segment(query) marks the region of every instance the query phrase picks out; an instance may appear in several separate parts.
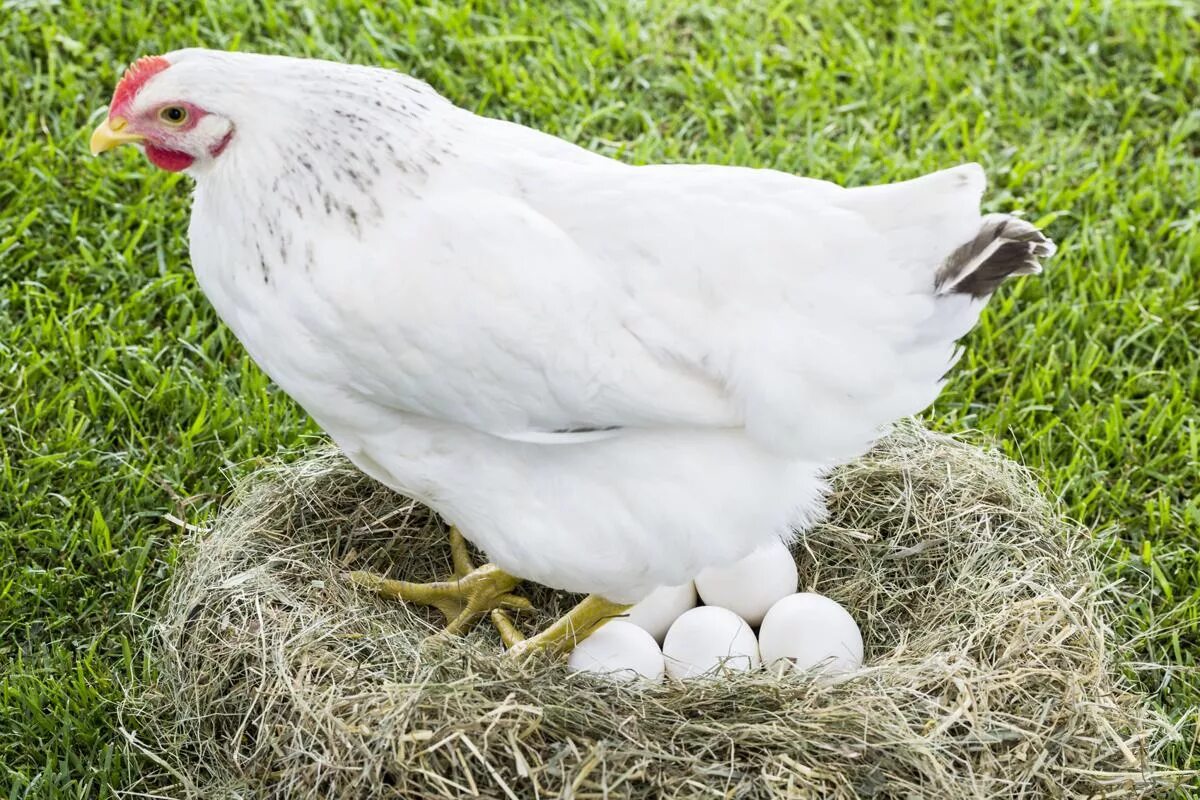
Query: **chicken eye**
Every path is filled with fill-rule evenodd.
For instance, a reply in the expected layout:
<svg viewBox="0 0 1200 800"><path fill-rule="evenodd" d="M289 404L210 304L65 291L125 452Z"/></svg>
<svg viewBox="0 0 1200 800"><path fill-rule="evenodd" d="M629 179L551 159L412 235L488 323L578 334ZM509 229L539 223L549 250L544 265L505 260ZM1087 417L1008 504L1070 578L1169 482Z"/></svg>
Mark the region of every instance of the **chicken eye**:
<svg viewBox="0 0 1200 800"><path fill-rule="evenodd" d="M182 125L187 120L188 114L186 109L180 106L168 106L161 109L159 113L159 118L164 122L171 125L176 126Z"/></svg>

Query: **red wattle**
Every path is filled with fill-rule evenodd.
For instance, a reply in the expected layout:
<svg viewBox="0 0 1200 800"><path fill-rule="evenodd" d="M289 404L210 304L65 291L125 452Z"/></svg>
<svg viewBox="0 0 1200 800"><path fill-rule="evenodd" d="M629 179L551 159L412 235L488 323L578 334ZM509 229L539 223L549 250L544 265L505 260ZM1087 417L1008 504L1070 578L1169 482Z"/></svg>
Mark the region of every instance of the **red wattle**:
<svg viewBox="0 0 1200 800"><path fill-rule="evenodd" d="M193 164L195 159L190 155L182 152L158 147L147 143L144 147L147 158L156 166L165 170L176 172L184 170Z"/></svg>

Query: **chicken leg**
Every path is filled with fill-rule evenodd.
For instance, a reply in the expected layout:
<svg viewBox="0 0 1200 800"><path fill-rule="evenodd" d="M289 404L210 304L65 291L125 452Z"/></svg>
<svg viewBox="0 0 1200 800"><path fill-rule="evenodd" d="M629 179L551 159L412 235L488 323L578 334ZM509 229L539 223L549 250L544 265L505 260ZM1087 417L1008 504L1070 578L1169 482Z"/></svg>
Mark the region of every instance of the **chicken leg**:
<svg viewBox="0 0 1200 800"><path fill-rule="evenodd" d="M425 583L394 580L366 572L353 572L348 576L354 583L388 598L434 606L442 612L447 621L444 634L463 635L483 616L489 613L511 657L516 657L539 650L566 654L612 617L622 613L631 606L610 602L596 595L589 595L564 616L533 637L527 638L517 629L507 614L506 610L532 610L532 605L528 599L511 592L522 581L491 564L475 567L470 558L464 536L453 526L449 534L453 571L453 580Z"/></svg>
<svg viewBox="0 0 1200 800"><path fill-rule="evenodd" d="M491 611L492 622L499 632L510 657L518 657L536 651L566 654L612 618L628 610L632 606L612 602L594 594L586 597L567 613L534 637L526 638L514 625L503 610L496 608Z"/></svg>
<svg viewBox="0 0 1200 800"><path fill-rule="evenodd" d="M527 599L511 592L522 580L510 575L491 563L476 567L472 564L464 538L457 528L452 527L449 534L453 573L451 580L423 583L394 580L370 573L358 571L348 574L351 581L386 598L433 606L439 609L447 619L444 633L451 635L463 635L483 616L496 609L531 610L533 605Z"/></svg>

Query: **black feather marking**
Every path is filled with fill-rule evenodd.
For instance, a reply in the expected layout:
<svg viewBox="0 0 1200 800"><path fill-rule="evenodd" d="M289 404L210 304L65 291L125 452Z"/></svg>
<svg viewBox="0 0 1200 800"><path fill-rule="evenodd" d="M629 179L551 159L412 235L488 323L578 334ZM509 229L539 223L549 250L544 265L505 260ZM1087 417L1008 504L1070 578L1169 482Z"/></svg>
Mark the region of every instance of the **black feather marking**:
<svg viewBox="0 0 1200 800"><path fill-rule="evenodd" d="M264 284L269 283L269 274L270 270L260 246L256 243L255 247L257 252L261 272Z"/></svg>
<svg viewBox="0 0 1200 800"><path fill-rule="evenodd" d="M620 430L622 426L616 425L598 426L593 427L585 426L571 427L552 430L552 433L559 434L575 434L604 432Z"/></svg>
<svg viewBox="0 0 1200 800"><path fill-rule="evenodd" d="M979 298L989 295L1007 278L1014 275L1035 274L1042 270L1038 259L1054 254L1055 246L1043 233L1026 221L1006 215L988 215L983 221L979 231L973 239L957 248L943 263L935 279L935 288L938 294L960 293Z"/></svg>

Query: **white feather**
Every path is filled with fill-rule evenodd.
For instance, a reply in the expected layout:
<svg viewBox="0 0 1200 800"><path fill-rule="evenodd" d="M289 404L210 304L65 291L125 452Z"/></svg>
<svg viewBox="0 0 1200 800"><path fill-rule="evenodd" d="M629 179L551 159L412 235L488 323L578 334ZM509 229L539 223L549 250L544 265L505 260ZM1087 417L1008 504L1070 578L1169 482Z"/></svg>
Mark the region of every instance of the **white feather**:
<svg viewBox="0 0 1200 800"><path fill-rule="evenodd" d="M823 473L864 451L891 421L922 410L936 395L955 354L955 340L973 324L983 303L934 296L934 274L948 254L978 231L983 172L972 164L891 186L850 189L773 171L711 166L627 166L524 127L477 117L444 101L423 84L392 73L319 62L183 50L147 86L151 100L181 96L230 119L237 134L221 157L198 164L191 237L194 270L205 292L260 366L309 411L360 467L387 484L429 502L508 571L555 587L633 602L658 585L682 584L708 565L735 559L822 514Z"/></svg>

